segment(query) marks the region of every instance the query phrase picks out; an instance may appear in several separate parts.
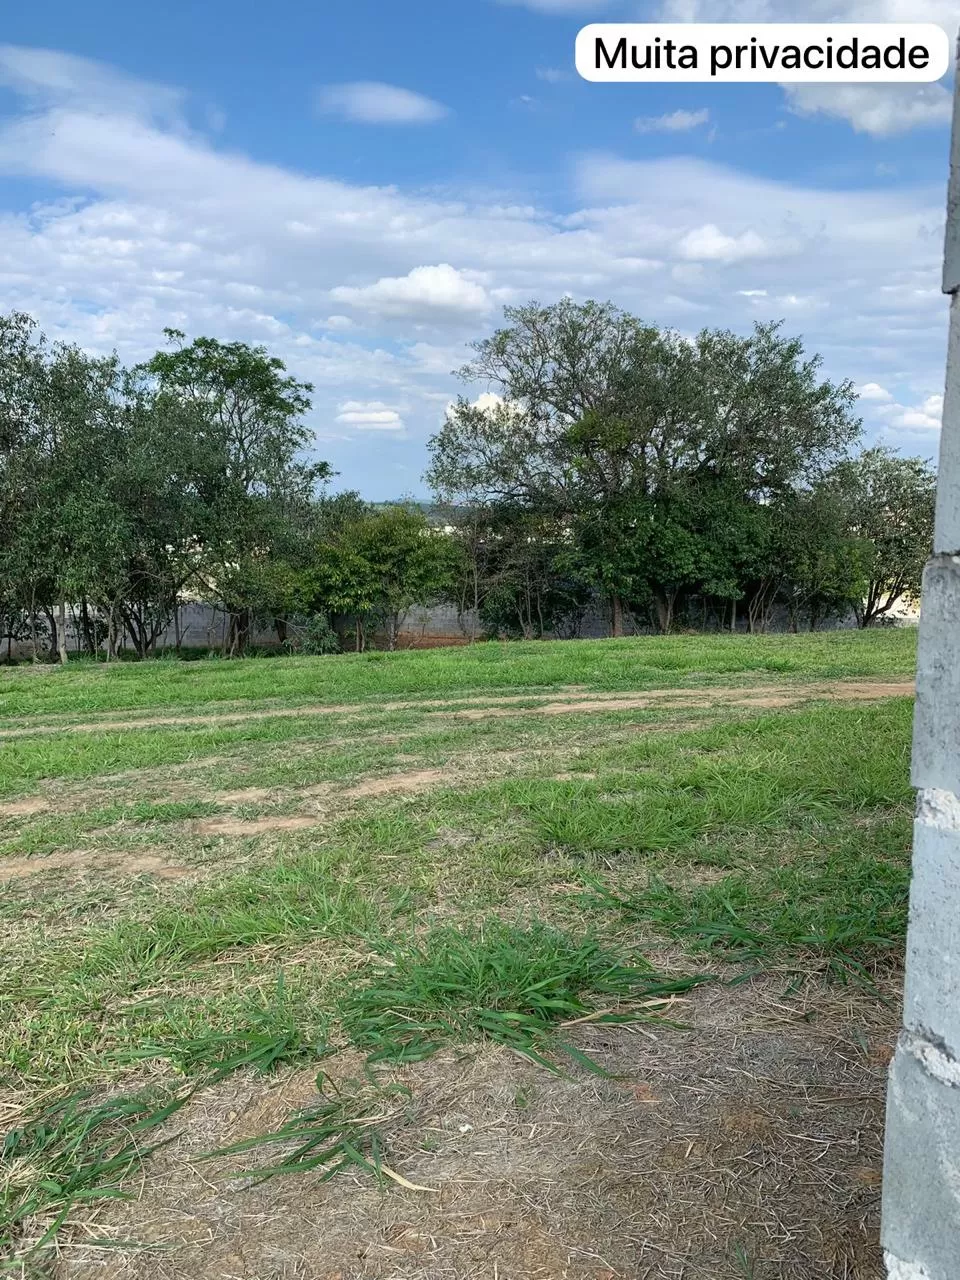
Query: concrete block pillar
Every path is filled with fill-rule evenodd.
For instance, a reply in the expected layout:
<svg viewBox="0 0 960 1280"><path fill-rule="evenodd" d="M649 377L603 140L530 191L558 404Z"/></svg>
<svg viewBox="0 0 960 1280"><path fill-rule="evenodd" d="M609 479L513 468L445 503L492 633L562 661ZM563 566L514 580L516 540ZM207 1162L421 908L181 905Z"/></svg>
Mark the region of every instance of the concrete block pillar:
<svg viewBox="0 0 960 1280"><path fill-rule="evenodd" d="M918 658L912 777L917 793L902 1030L890 1072L888 1087L882 1218L882 1241L889 1280L960 1280L960 76L954 91L954 116L942 290L950 296L950 321L934 548L924 574Z"/></svg>

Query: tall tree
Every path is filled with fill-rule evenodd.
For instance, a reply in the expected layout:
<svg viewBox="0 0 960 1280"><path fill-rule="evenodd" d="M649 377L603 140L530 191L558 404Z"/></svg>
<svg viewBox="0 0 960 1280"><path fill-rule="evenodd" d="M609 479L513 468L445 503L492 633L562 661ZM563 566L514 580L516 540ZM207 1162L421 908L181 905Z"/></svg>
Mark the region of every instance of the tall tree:
<svg viewBox="0 0 960 1280"><path fill-rule="evenodd" d="M921 458L904 458L883 447L875 447L837 466L828 479L832 491L845 510L848 533L865 544L863 551L864 594L854 603L859 625L865 628L889 615L898 603L919 601L923 569L932 547L936 482L936 475L932 466Z"/></svg>
<svg viewBox="0 0 960 1280"><path fill-rule="evenodd" d="M230 624L224 650L234 656L245 649L256 608L263 598L264 563L285 554L299 519L319 486L332 475L326 462L306 462L304 455L312 434L303 420L310 407L311 385L288 374L282 361L262 348L201 337L188 344L182 331L167 329L165 333L173 350L157 353L145 368L162 392L196 411L202 439L201 496L205 514L197 538L203 554L197 577L228 614Z"/></svg>
<svg viewBox="0 0 960 1280"><path fill-rule="evenodd" d="M714 584L747 598L751 622L764 620L778 586L773 533L778 502L843 456L860 431L852 385L821 379L819 357L807 357L799 340L784 338L778 325L759 325L746 337L723 331L705 331L692 341L648 325L609 304L565 300L551 307L531 306L506 309L507 326L475 346L475 360L462 371L465 377L493 385L501 398L493 403L459 400L430 444L433 460L427 476L439 494L465 502L509 502L560 521L579 537L584 567L609 601L612 634L620 633L625 593L636 602L652 602L660 625L669 628L681 597ZM728 506L753 512L736 520L752 538L741 566L717 564L703 494L722 493Z"/></svg>

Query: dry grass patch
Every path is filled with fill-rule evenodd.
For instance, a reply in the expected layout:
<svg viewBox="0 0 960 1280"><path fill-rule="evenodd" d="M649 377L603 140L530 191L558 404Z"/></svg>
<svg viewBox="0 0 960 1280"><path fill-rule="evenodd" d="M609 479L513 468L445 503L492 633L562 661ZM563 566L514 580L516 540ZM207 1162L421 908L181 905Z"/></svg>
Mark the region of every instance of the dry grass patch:
<svg viewBox="0 0 960 1280"><path fill-rule="evenodd" d="M183 879L195 874L195 869L173 864L165 857L141 853L131 854L98 852L90 850L74 850L32 858L8 858L0 860L0 882L16 880L34 876L69 871L82 877L107 872L126 876L148 875L167 880Z"/></svg>
<svg viewBox="0 0 960 1280"><path fill-rule="evenodd" d="M205 837L210 835L245 838L273 832L302 830L312 828L318 825L319 820L305 816L289 816L277 815L252 819L217 818L200 821L195 826L196 833Z"/></svg>
<svg viewBox="0 0 960 1280"><path fill-rule="evenodd" d="M78 1242L58 1263L56 1280L223 1280L290 1276L385 1280L482 1276L644 1280L882 1280L877 1237L880 1127L885 1080L882 1061L895 1033L896 1013L859 991L840 1003L816 982L791 999L771 981L694 993L689 1030L583 1026L577 1044L598 1059L614 1078L551 1075L499 1048L448 1050L430 1060L380 1073L375 1093L355 1053L326 1064L325 1094L354 1100L358 1110L375 1099L384 1162L419 1192L357 1170L321 1184L316 1171L251 1184L233 1176L275 1161L283 1151L265 1147L208 1162L198 1156L277 1129L289 1115L317 1103L316 1070L287 1072L273 1085L247 1078L226 1082L200 1095L168 1125L175 1142L157 1153L131 1204L111 1206L95 1222L98 1236L146 1245L99 1254Z"/></svg>
<svg viewBox="0 0 960 1280"><path fill-rule="evenodd" d="M451 769L424 769L367 779L344 790L342 794L345 798L354 799L400 793L409 794L419 792L435 786L452 783L456 777L456 771Z"/></svg>

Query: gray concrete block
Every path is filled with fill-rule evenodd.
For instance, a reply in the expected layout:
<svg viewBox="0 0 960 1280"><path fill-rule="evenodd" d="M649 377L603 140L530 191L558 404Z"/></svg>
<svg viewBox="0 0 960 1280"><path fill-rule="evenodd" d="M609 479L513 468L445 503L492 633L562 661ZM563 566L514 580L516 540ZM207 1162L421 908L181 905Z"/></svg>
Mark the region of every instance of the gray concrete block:
<svg viewBox="0 0 960 1280"><path fill-rule="evenodd" d="M882 1243L890 1258L890 1274L936 1280L957 1280L960 1275L960 1089L934 1077L902 1041L895 1056L889 1078L883 1188Z"/></svg>
<svg viewBox="0 0 960 1280"><path fill-rule="evenodd" d="M943 828L918 818L914 826L913 878L911 882L903 1022L907 1028L925 1034L931 1034L944 1043L950 1053L960 1058L960 829Z"/></svg>
<svg viewBox="0 0 960 1280"><path fill-rule="evenodd" d="M923 617L918 646L912 773L913 784L918 788L935 788L960 794L960 643L960 556L936 556L927 564L923 581Z"/></svg>
<svg viewBox="0 0 960 1280"><path fill-rule="evenodd" d="M936 503L936 529L934 541L934 552L940 554L960 554L960 295L954 293L950 301L950 326L948 338L948 375L945 388ZM954 232L960 237L960 226Z"/></svg>
<svg viewBox="0 0 960 1280"><path fill-rule="evenodd" d="M949 178L947 198L947 222L945 232L944 255L942 277L942 289L949 294L960 286L960 95L954 95L951 143ZM960 43L956 51L960 60Z"/></svg>

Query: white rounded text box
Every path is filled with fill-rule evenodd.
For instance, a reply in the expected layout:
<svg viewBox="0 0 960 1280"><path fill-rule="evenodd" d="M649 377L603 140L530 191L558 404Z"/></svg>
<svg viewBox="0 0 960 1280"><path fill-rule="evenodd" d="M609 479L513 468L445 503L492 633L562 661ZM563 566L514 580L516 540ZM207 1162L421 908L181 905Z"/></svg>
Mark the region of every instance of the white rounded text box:
<svg viewBox="0 0 960 1280"><path fill-rule="evenodd" d="M950 42L944 29L929 23L815 23L792 24L746 23L731 24L594 23L583 28L576 38L576 68L584 79L600 82L702 82L911 83L937 81L947 73L951 60Z"/></svg>

